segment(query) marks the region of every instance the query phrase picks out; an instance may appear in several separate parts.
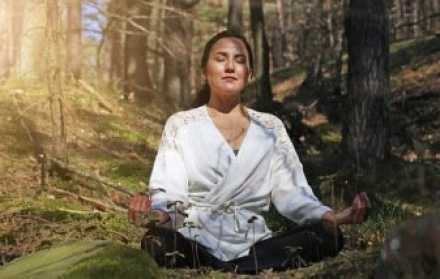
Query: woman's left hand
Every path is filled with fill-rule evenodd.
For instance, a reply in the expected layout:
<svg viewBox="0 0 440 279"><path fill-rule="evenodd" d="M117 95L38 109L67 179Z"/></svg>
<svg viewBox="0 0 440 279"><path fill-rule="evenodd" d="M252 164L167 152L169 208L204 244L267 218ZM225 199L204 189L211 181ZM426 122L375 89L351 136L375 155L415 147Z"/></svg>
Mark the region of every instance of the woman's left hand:
<svg viewBox="0 0 440 279"><path fill-rule="evenodd" d="M367 194L365 192L357 193L354 198L351 206L341 211L336 214L337 224L358 224L362 223L366 220L367 214L370 204Z"/></svg>

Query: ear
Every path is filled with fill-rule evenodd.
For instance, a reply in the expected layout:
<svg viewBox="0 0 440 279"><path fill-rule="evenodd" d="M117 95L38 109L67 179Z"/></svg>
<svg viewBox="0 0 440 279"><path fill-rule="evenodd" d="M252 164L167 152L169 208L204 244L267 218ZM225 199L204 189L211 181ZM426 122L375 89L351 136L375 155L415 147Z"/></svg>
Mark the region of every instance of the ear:
<svg viewBox="0 0 440 279"><path fill-rule="evenodd" d="M254 77L254 72L251 70L249 70L248 81L251 81Z"/></svg>

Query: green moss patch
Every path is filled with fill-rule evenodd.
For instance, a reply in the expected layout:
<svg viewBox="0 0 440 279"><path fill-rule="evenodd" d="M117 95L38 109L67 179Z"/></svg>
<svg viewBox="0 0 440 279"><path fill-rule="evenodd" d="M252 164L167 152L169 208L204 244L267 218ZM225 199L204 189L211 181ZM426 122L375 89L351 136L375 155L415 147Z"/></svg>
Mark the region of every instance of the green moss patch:
<svg viewBox="0 0 440 279"><path fill-rule="evenodd" d="M13 278L32 278L37 279L42 278L46 279L57 278L70 279L79 278L83 279L90 278L163 278L162 274L153 260L144 252L136 249L106 241L95 241L91 242L81 241L72 242L53 248L40 251L31 255L20 258L10 263L0 270L0 278L6 279Z"/></svg>

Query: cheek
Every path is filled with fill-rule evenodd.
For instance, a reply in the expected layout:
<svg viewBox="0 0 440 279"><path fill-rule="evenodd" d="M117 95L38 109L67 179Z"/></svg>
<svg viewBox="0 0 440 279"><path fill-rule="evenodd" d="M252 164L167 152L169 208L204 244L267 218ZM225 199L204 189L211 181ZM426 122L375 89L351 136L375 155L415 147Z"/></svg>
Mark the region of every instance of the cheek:
<svg viewBox="0 0 440 279"><path fill-rule="evenodd" d="M208 76L209 75L218 74L218 73L223 71L223 66L219 63L209 63L206 68L206 72Z"/></svg>
<svg viewBox="0 0 440 279"><path fill-rule="evenodd" d="M250 73L247 67L242 67L244 68L241 68L238 72L241 77L247 82Z"/></svg>

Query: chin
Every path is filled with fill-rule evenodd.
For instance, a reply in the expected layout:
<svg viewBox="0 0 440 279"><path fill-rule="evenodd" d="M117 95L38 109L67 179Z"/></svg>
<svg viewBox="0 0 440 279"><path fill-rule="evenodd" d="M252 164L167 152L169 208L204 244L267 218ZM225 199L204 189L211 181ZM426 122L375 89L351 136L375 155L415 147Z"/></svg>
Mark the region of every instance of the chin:
<svg viewBox="0 0 440 279"><path fill-rule="evenodd" d="M243 89L239 89L233 88L235 89L226 88L222 91L226 93L224 94L231 95L240 95L240 93L241 93Z"/></svg>

